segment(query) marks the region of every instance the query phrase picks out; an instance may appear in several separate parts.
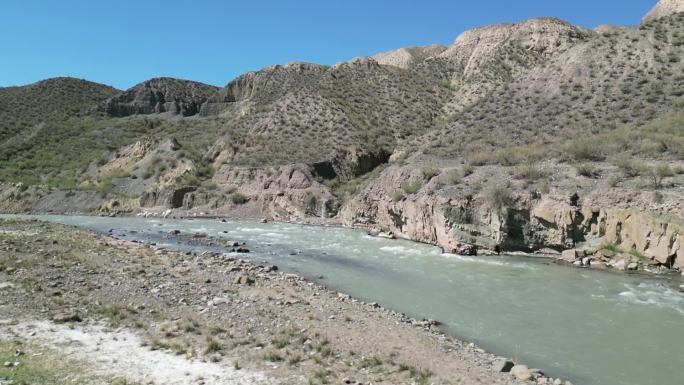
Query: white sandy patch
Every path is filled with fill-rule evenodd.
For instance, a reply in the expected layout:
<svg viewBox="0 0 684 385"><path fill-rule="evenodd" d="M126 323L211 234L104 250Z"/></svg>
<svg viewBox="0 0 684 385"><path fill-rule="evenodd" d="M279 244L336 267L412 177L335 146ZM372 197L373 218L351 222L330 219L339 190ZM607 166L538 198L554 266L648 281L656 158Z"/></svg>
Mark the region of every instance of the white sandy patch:
<svg viewBox="0 0 684 385"><path fill-rule="evenodd" d="M99 326L84 326L78 325L72 329L67 326L54 324L46 321L38 321L11 326L8 331L0 331L0 336L18 336L32 342L58 351L66 357L93 363L91 370L96 374L116 376L145 383L176 385L202 384L207 385L268 385L276 383L261 373L235 369L227 364L208 363L197 360L189 360L183 357L161 351L154 351L141 345L142 341L140 337L130 331L120 331L110 332Z"/></svg>
<svg viewBox="0 0 684 385"><path fill-rule="evenodd" d="M0 230L0 234L4 234L18 236L31 236L36 235L39 233L34 231L18 230Z"/></svg>

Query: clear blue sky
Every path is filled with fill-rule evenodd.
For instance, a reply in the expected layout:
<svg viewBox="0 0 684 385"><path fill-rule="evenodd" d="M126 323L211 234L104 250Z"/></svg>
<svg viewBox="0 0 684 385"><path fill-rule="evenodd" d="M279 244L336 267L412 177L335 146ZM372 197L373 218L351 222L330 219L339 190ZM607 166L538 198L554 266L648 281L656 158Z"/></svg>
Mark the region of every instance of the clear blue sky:
<svg viewBox="0 0 684 385"><path fill-rule="evenodd" d="M448 44L463 30L497 22L518 21L537 16L556 16L581 26L594 27L600 24L636 25L656 0L469 0L398 0L384 1L362 0L237 1L223 0L116 0L2 0L0 7L0 86L20 85L55 76L73 76L111 85L124 89L151 77L168 76L195 80L221 86L241 73L262 68L270 64L303 61L328 64L405 46L439 43Z"/></svg>

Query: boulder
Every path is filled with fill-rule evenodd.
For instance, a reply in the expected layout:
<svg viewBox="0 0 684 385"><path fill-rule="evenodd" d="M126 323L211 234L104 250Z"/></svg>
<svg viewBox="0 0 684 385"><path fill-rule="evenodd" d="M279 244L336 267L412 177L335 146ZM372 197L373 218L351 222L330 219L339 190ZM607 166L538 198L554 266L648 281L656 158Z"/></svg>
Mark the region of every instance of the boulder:
<svg viewBox="0 0 684 385"><path fill-rule="evenodd" d="M468 256L473 256L477 255L477 246L469 244L463 244L465 243L458 245L457 247L452 250L454 254Z"/></svg>
<svg viewBox="0 0 684 385"><path fill-rule="evenodd" d="M525 365L514 365L511 369L510 371L513 376L520 380L525 381L532 379L533 375L529 368Z"/></svg>
<svg viewBox="0 0 684 385"><path fill-rule="evenodd" d="M627 265L627 270L632 271L638 270L638 263L634 262L632 262Z"/></svg>
<svg viewBox="0 0 684 385"><path fill-rule="evenodd" d="M515 365L512 361L504 359L500 359L495 361L492 363L492 371L497 372L510 372L511 370Z"/></svg>
<svg viewBox="0 0 684 385"><path fill-rule="evenodd" d="M612 266L614 269L623 271L626 270L627 266L627 263L625 259L619 259L612 264Z"/></svg>
<svg viewBox="0 0 684 385"><path fill-rule="evenodd" d="M573 262L578 259L580 259L584 257L584 252L581 251L576 249L567 249L569 250L564 250L561 254L561 259L568 262Z"/></svg>
<svg viewBox="0 0 684 385"><path fill-rule="evenodd" d="M234 284L243 284L250 285L254 283L254 279L245 275L239 275L235 277L233 281Z"/></svg>
<svg viewBox="0 0 684 385"><path fill-rule="evenodd" d="M597 269L604 269L607 267L605 262L593 260L590 263L590 267Z"/></svg>
<svg viewBox="0 0 684 385"><path fill-rule="evenodd" d="M52 318L54 322L58 323L75 322L81 322L82 320L80 316L77 313L73 312L63 312L55 314Z"/></svg>

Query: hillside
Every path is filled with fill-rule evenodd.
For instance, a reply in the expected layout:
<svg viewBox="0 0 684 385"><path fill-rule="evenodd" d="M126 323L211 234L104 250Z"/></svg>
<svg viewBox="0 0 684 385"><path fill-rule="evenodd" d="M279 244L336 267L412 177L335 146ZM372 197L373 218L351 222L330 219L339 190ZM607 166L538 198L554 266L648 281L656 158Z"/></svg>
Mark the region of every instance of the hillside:
<svg viewBox="0 0 684 385"><path fill-rule="evenodd" d="M329 221L384 231L460 251L564 249L588 242L615 241L673 267L675 259L684 265L684 237L671 227L655 240L625 224L624 210L639 210L642 231L658 227L652 219L678 225L684 218L684 17L680 1L662 1L635 27L600 27L591 31L551 17L483 27L464 32L449 46L408 47L329 66L296 62L244 74L220 88L185 80L156 77L123 92L84 81L57 79L17 88L1 89L3 124L0 151L0 181L15 183L5 189L2 211L48 211L60 204L59 210L122 213L177 211L294 220Z"/></svg>
<svg viewBox="0 0 684 385"><path fill-rule="evenodd" d="M66 117L85 113L98 103L119 93L119 91L113 88L84 80L64 77L49 79L25 86L0 88L0 143L10 137L25 130L42 123L61 120Z"/></svg>
<svg viewBox="0 0 684 385"><path fill-rule="evenodd" d="M183 116L191 116L197 114L201 106L218 88L197 82L168 78L156 78L141 83L101 104L97 109L108 115L115 117L123 117L138 114L158 114L162 113L179 114Z"/></svg>

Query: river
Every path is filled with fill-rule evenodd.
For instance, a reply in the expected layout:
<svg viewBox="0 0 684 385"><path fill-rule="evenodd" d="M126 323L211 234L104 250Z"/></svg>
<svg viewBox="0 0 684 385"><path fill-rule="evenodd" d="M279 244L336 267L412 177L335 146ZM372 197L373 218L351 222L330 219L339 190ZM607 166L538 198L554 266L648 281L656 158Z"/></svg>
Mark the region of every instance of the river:
<svg viewBox="0 0 684 385"><path fill-rule="evenodd" d="M680 277L650 276L583 269L557 265L546 259L509 256L489 256L467 257L444 254L437 247L408 241L383 239L350 229L240 220L187 220L66 216L33 216L39 219L73 225L135 239L184 250L200 251L205 248L170 241L165 235L171 230L206 233L211 236L246 242L252 252L239 256L275 264L284 271L293 272L360 299L374 302L417 318L429 318L441 321L445 332L461 339L474 342L492 352L542 369L547 375L571 379L576 385L680 385L684 383L684 294L676 289L683 281Z"/></svg>

